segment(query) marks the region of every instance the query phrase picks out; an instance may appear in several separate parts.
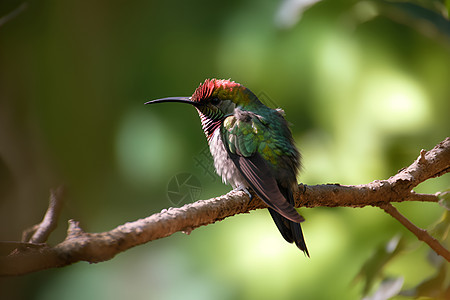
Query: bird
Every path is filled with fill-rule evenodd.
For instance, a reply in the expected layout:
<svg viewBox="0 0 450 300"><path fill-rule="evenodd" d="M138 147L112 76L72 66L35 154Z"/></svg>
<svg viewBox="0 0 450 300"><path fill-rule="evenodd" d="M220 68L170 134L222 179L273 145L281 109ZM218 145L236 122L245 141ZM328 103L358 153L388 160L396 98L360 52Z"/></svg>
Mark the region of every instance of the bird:
<svg viewBox="0 0 450 300"><path fill-rule="evenodd" d="M297 175L301 167L301 156L296 146L283 110L279 108L273 109L262 103L254 93L244 86L229 79L221 79L211 78L202 82L190 97L171 97L158 99L146 102L145 104L153 104L169 102L184 103L193 106L197 111L201 120L203 130L206 136L217 174L222 177L222 181L236 189L245 190L250 197L249 188L267 205L271 216L282 236L289 243L293 243L309 257L308 251L300 223L305 220L294 207L294 194L298 190Z"/></svg>

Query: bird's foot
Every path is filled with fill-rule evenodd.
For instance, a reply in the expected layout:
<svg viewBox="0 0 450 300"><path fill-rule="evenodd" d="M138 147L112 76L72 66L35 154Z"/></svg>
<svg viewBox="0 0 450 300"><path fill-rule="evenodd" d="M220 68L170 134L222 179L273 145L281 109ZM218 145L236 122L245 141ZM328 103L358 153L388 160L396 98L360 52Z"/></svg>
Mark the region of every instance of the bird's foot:
<svg viewBox="0 0 450 300"><path fill-rule="evenodd" d="M240 185L239 186L233 189L233 191L241 191L245 192L249 197L251 201L253 199L253 195L250 192L247 187Z"/></svg>

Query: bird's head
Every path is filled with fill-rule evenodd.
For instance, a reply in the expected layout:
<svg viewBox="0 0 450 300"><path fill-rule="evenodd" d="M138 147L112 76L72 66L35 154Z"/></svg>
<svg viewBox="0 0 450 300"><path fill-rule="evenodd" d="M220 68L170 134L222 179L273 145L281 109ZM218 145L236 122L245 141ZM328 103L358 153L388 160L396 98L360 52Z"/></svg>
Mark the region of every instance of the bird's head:
<svg viewBox="0 0 450 300"><path fill-rule="evenodd" d="M172 97L159 99L147 102L144 104L151 104L167 102L174 102L191 104L196 108L200 116L202 122L202 126L208 139L212 136L213 132L217 129L225 118L234 112L237 107L243 108L255 105L261 105L261 103L251 91L240 84L230 80L206 79L194 92L191 97Z"/></svg>

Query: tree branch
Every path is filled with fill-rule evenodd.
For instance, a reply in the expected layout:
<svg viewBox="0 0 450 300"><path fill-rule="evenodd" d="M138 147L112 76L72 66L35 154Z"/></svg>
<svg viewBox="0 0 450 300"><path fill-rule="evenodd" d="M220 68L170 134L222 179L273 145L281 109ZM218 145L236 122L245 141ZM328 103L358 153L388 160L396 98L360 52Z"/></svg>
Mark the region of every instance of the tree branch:
<svg viewBox="0 0 450 300"><path fill-rule="evenodd" d="M80 261L95 263L111 259L117 254L130 248L150 241L169 236L176 232L181 231L188 234L196 228L216 222L237 214L247 213L251 210L268 207L261 201L255 195L251 201L244 191L231 191L226 195L185 205L180 208L171 208L133 222L127 223L107 232L97 233L87 233L82 230L77 222L70 220L66 240L53 247L28 247L4 257L0 257L0 275L19 275L49 268L60 267ZM418 159L409 166L387 180L378 180L364 185L346 186L337 184L315 185L310 186L299 184L299 192L295 195L296 207L316 207L320 206L335 207L363 207L368 205L386 208L390 202L415 201L438 202L437 196L428 194L417 194L411 190L420 183L428 179L442 175L450 171L450 137L446 139L429 151L422 150Z"/></svg>
<svg viewBox="0 0 450 300"><path fill-rule="evenodd" d="M63 187L61 186L56 189L51 189L50 194L49 205L46 213L41 223L36 225L29 229L23 233L27 233L22 236L22 242L38 243L42 243L46 242L48 238L52 231L56 229L59 216L61 212L62 206L62 198L64 191ZM31 238L28 239L28 236L32 234Z"/></svg>
<svg viewBox="0 0 450 300"><path fill-rule="evenodd" d="M417 227L405 217L390 203L386 203L386 204L379 205L382 209L396 219L416 236L419 240L423 241L429 245L435 252L442 256L448 261L450 262L450 252L444 247L435 239L430 235L429 235L427 231Z"/></svg>

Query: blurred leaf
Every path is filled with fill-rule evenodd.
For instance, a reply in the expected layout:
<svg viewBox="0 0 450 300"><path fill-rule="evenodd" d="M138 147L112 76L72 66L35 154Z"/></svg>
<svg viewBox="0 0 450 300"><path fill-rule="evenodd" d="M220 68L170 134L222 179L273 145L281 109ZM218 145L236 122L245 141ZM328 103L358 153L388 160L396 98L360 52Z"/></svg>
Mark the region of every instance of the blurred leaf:
<svg viewBox="0 0 450 300"><path fill-rule="evenodd" d="M417 286L415 288L403 291L399 294L420 298L443 299L448 299L449 293L450 292L448 284L446 283L446 279L447 269L448 263L443 261L441 264L441 266L435 275L427 279L422 282Z"/></svg>
<svg viewBox="0 0 450 300"><path fill-rule="evenodd" d="M438 194L439 203L444 209L444 211L440 218L430 227L429 231L432 236L441 241L448 246L449 244L447 239L450 231L450 190L446 190Z"/></svg>
<svg viewBox="0 0 450 300"><path fill-rule="evenodd" d="M322 0L283 0L276 13L275 21L278 26L282 28L289 28L295 25L301 18L304 12L312 6Z"/></svg>
<svg viewBox="0 0 450 300"><path fill-rule="evenodd" d="M446 1L447 16L450 15L450 0L446 0L445 3Z"/></svg>
<svg viewBox="0 0 450 300"><path fill-rule="evenodd" d="M432 10L423 6L409 2L398 2L382 0L378 0L374 2L378 4L377 6L381 14L386 16L397 22L413 27L424 35L434 37L437 35L442 35L449 39L450 39L450 23L446 16L443 16L443 13L448 14L442 10L444 9Z"/></svg>
<svg viewBox="0 0 450 300"><path fill-rule="evenodd" d="M443 16L448 19L448 16L446 7L444 1L446 0L408 0L404 1L394 0L379 0L384 2L399 3L407 3L424 8L431 11L435 12Z"/></svg>
<svg viewBox="0 0 450 300"><path fill-rule="evenodd" d="M357 276L365 280L365 283L363 291L363 295L367 295L370 290L375 282L376 278L380 276L382 272L385 265L397 255L405 248L405 241L403 237L399 235L395 235L386 245L382 245L378 248L370 259L365 262ZM403 284L403 278L402 281Z"/></svg>
<svg viewBox="0 0 450 300"><path fill-rule="evenodd" d="M439 204L448 210L450 210L450 190L447 190L438 194Z"/></svg>
<svg viewBox="0 0 450 300"><path fill-rule="evenodd" d="M409 2L410 2L434 11L441 14L448 19L448 15L445 3L446 0L409 0Z"/></svg>
<svg viewBox="0 0 450 300"><path fill-rule="evenodd" d="M441 241L446 241L450 230L450 214L448 210L445 210L442 216L441 217L433 226L429 231L431 235Z"/></svg>
<svg viewBox="0 0 450 300"><path fill-rule="evenodd" d="M404 279L403 277L400 277L396 278L390 278L383 280L378 289L369 297L364 297L363 300L384 300L389 299L394 296L398 295L403 285Z"/></svg>

